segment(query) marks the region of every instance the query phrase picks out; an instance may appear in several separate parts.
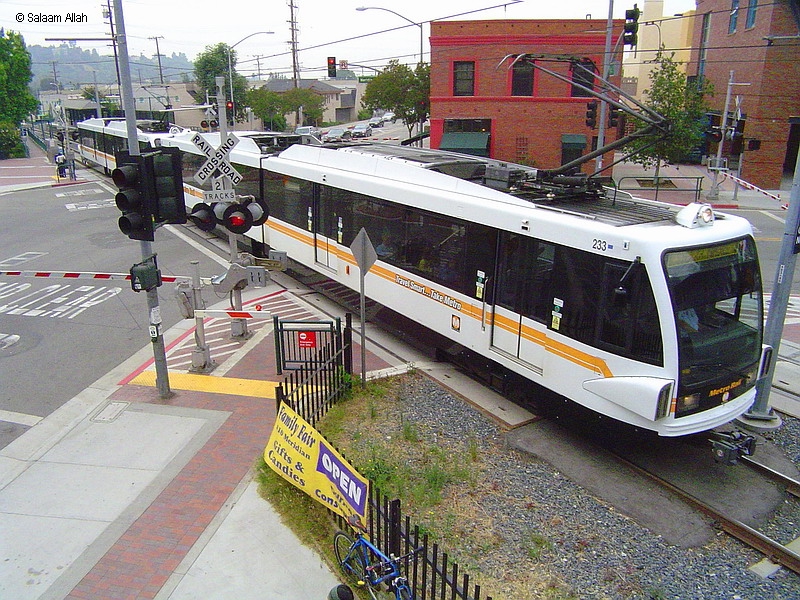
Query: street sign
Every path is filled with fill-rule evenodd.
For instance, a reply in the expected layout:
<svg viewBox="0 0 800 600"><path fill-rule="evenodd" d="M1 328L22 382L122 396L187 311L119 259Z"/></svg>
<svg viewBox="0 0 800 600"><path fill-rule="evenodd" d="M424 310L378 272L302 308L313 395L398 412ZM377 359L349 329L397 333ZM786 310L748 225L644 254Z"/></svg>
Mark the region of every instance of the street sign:
<svg viewBox="0 0 800 600"><path fill-rule="evenodd" d="M377 253L365 229L363 227L356 236L350 247L351 251L358 266L364 273L368 272L374 264L378 258Z"/></svg>
<svg viewBox="0 0 800 600"><path fill-rule="evenodd" d="M217 172L229 178L233 186L237 185L242 181L242 176L232 165L227 159L229 154L232 149L239 141L234 135L228 134L227 139L216 149L212 146L197 132L191 140L195 145L207 158L207 159L194 176L195 180L202 185Z"/></svg>
<svg viewBox="0 0 800 600"><path fill-rule="evenodd" d="M211 190L209 191L203 191L205 203L222 202L236 202L236 194L235 190Z"/></svg>

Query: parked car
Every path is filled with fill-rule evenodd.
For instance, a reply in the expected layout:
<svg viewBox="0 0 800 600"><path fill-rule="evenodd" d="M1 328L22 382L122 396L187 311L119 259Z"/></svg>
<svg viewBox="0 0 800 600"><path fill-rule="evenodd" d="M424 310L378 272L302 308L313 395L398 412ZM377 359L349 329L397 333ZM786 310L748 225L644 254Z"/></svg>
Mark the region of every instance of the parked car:
<svg viewBox="0 0 800 600"><path fill-rule="evenodd" d="M352 130L352 138L359 138L368 137L372 135L372 129L369 124L365 123L359 123L354 126Z"/></svg>
<svg viewBox="0 0 800 600"><path fill-rule="evenodd" d="M298 126L295 130L295 134L302 135L312 135L319 138L322 132L317 128L313 126Z"/></svg>
<svg viewBox="0 0 800 600"><path fill-rule="evenodd" d="M352 135L351 131L343 127L337 127L331 129L322 135L321 141L326 142L336 142L350 139Z"/></svg>

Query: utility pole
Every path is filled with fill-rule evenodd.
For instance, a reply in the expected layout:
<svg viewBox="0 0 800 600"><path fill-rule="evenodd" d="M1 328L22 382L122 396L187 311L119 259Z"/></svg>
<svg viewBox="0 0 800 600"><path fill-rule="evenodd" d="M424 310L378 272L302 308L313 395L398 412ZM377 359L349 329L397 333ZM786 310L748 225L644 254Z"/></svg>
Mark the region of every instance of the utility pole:
<svg viewBox="0 0 800 600"><path fill-rule="evenodd" d="M125 109L125 113L129 155L134 156L140 156L135 108L122 6L122 0L114 0L114 12L117 24L116 43L119 48L119 64L121 77L123 105ZM156 385L160 398L165 399L171 397L163 335L161 328L162 321L158 298L157 287L146 290L149 316L149 329L153 349L156 374ZM140 241L141 254L143 262L152 260L154 255L150 241Z"/></svg>
<svg viewBox="0 0 800 600"><path fill-rule="evenodd" d="M797 258L797 254L800 250L800 151L798 153L792 188L785 222L785 226L765 328L764 343L771 346L773 351L767 375L756 383L756 400L749 410L739 420L757 430L766 430L778 428L782 422L780 418L769 406L769 396L774 376L775 365L779 355L779 350Z"/></svg>
<svg viewBox="0 0 800 600"><path fill-rule="evenodd" d="M155 36L147 38L149 39L155 40L157 53L157 57L159 69L160 83L163 85L164 81L162 68L161 57L158 40L163 38L163 36Z"/></svg>
<svg viewBox="0 0 800 600"><path fill-rule="evenodd" d="M114 24L114 19L111 7L111 0L107 0L107 7L104 11L104 18L108 18L111 32L111 38L115 61L115 65L118 84L118 89L120 96L123 110L125 109L125 105L122 99L122 85L121 80L119 60L117 48L117 41Z"/></svg>
<svg viewBox="0 0 800 600"><path fill-rule="evenodd" d="M289 0L290 14L291 50L292 54L293 76L293 88L298 88L300 85L300 75L298 55L298 42L297 35L298 31L297 22L295 14L296 7L293 0Z"/></svg>

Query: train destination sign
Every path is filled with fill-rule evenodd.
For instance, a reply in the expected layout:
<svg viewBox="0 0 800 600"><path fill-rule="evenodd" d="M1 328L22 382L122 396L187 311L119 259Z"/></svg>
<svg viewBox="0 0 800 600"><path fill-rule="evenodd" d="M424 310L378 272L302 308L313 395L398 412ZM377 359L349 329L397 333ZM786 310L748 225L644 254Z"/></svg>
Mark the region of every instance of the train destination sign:
<svg viewBox="0 0 800 600"><path fill-rule="evenodd" d="M242 176L232 165L228 160L228 156L230 152L239 140L233 135L229 133L226 140L216 149L212 146L198 133L193 136L191 140L198 149L208 158L194 176L195 180L202 185L217 172L230 179L232 185L236 186L241 182Z"/></svg>

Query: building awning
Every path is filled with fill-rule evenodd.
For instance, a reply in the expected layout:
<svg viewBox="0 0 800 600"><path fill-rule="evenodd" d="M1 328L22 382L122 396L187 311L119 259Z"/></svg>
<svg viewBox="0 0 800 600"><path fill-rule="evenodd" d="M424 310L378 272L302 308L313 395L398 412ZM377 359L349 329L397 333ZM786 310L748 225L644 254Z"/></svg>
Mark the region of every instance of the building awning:
<svg viewBox="0 0 800 600"><path fill-rule="evenodd" d="M489 157L489 132L451 132L443 134L439 147L439 149L485 157Z"/></svg>
<svg viewBox="0 0 800 600"><path fill-rule="evenodd" d="M578 148L582 149L586 147L587 139L585 135L581 134L562 134L561 139L562 147L569 147Z"/></svg>

